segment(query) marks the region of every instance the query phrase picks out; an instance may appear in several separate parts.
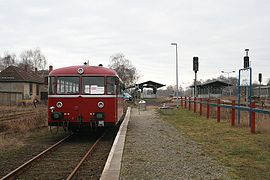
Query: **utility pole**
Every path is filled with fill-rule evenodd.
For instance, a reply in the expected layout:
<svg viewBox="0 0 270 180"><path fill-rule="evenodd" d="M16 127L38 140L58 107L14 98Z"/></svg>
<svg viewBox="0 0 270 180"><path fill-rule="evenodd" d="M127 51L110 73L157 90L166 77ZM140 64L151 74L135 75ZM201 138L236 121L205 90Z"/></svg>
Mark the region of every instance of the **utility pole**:
<svg viewBox="0 0 270 180"><path fill-rule="evenodd" d="M179 100L178 85L178 56L177 43L172 43L170 44L176 46L176 94L177 98L176 103L176 107L178 110L179 106Z"/></svg>

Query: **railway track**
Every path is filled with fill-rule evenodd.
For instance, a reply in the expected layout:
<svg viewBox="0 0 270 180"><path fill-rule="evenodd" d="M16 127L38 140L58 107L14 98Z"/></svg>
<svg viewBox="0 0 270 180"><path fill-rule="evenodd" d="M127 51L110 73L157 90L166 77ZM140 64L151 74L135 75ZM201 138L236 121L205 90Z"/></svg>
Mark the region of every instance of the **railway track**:
<svg viewBox="0 0 270 180"><path fill-rule="evenodd" d="M115 136L117 132L118 128L113 129L102 134L99 133L94 136L85 136L74 134L63 139L28 161L5 176L1 178L1 180L8 179L72 179L75 177L81 179L87 179L91 178L98 179L101 174Z"/></svg>
<svg viewBox="0 0 270 180"><path fill-rule="evenodd" d="M35 112L36 111L31 110L29 111L28 111L17 113L12 113L4 115L0 117L0 122L3 122L15 119L22 117L26 115L28 115Z"/></svg>

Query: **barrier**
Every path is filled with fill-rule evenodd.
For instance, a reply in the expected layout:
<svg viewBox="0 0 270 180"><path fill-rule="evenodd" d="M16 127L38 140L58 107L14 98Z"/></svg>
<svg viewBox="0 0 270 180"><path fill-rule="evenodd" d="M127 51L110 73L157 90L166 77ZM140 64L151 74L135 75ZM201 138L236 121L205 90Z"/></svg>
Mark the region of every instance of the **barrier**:
<svg viewBox="0 0 270 180"><path fill-rule="evenodd" d="M191 97L181 97L180 99L181 107L184 103L184 107L186 110L187 106L187 102L188 104L188 110L192 111L191 110L191 105L193 102L193 112L196 113L197 109L197 104L199 104L199 113L202 117L203 113L203 105L206 105L206 118L209 119L210 117L210 107L216 107L216 116L217 122L220 122L221 118L221 108L224 108L231 109L231 126L235 126L236 116L236 110L241 111L245 111L249 112L250 124L249 123L251 133L255 133L256 131L256 113L260 113L270 115L270 110L256 108L256 103L252 102L251 106L249 107L238 104L236 106L236 101L232 100L230 104L226 104L224 103L219 99L214 100L215 103L211 103L214 101L207 98L205 102L205 100L201 98L199 100L195 97L192 101Z"/></svg>

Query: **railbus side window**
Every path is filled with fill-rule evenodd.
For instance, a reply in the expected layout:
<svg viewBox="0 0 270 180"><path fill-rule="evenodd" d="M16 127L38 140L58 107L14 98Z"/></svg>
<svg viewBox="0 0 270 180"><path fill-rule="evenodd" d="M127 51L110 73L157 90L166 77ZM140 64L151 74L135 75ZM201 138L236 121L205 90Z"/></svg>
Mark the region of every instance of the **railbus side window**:
<svg viewBox="0 0 270 180"><path fill-rule="evenodd" d="M76 87L79 87L79 77L58 77L57 80L57 94L78 94L79 92L79 88ZM72 88L73 87L75 88Z"/></svg>
<svg viewBox="0 0 270 180"><path fill-rule="evenodd" d="M49 94L55 94L55 77L49 77L48 80L48 88Z"/></svg>
<svg viewBox="0 0 270 180"><path fill-rule="evenodd" d="M107 94L116 94L116 90L117 88L116 84L117 78L115 77L107 77L106 86L107 84Z"/></svg>
<svg viewBox="0 0 270 180"><path fill-rule="evenodd" d="M103 94L105 93L105 89L104 84L105 86L104 77L82 77L82 93L85 94Z"/></svg>

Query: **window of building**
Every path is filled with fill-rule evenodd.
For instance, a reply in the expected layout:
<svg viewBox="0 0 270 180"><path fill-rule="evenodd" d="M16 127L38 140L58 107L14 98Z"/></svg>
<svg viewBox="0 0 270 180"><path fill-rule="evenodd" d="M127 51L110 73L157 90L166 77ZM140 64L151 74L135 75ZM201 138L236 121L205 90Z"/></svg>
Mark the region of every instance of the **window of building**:
<svg viewBox="0 0 270 180"><path fill-rule="evenodd" d="M33 84L31 82L29 85L29 91L30 97L33 93Z"/></svg>
<svg viewBox="0 0 270 180"><path fill-rule="evenodd" d="M39 84L36 84L36 95L39 95Z"/></svg>

